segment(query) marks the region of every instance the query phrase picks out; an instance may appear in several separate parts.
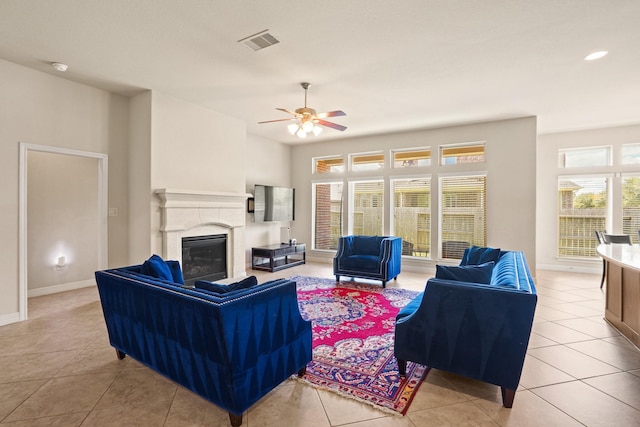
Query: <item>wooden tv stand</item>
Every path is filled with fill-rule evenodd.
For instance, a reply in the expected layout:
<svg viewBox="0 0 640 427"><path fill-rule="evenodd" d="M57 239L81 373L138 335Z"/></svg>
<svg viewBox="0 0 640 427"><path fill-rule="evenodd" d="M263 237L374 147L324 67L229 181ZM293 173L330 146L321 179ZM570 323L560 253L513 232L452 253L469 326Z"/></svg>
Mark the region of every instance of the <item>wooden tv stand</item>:
<svg viewBox="0 0 640 427"><path fill-rule="evenodd" d="M298 265L305 264L306 260L306 248L305 244L297 244L293 245L283 244L277 244L261 247L252 247L252 269L268 271L272 272Z"/></svg>

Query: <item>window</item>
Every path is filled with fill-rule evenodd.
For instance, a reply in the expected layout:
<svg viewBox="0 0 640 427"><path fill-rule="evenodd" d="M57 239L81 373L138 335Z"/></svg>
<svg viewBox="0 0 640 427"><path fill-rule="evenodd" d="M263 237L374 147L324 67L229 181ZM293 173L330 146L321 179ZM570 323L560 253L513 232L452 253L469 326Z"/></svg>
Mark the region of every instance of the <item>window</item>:
<svg viewBox="0 0 640 427"><path fill-rule="evenodd" d="M314 223L313 249L319 249L336 250L338 247L338 239L342 234L342 214L343 192L343 184L341 183L313 183Z"/></svg>
<svg viewBox="0 0 640 427"><path fill-rule="evenodd" d="M624 144L622 147L622 164L640 164L640 144Z"/></svg>
<svg viewBox="0 0 640 427"><path fill-rule="evenodd" d="M640 176L630 176L622 178L622 195L623 199L622 204L623 213L622 224L622 233L630 235L633 243L638 243L638 230L640 230Z"/></svg>
<svg viewBox="0 0 640 427"><path fill-rule="evenodd" d="M440 146L441 163L443 165L447 165L471 163L481 163L485 161L485 142L480 143L462 144Z"/></svg>
<svg viewBox="0 0 640 427"><path fill-rule="evenodd" d="M355 154L351 155L351 171L369 171L378 170L384 168L384 153L364 153L362 154Z"/></svg>
<svg viewBox="0 0 640 427"><path fill-rule="evenodd" d="M559 177L558 185L559 197L558 255L566 257L596 257L597 242L594 230L605 230L606 224L608 178L599 176L600 177Z"/></svg>
<svg viewBox="0 0 640 427"><path fill-rule="evenodd" d="M464 249L472 245L481 246L486 246L486 176L449 176L440 178L440 206L441 258L461 259Z"/></svg>
<svg viewBox="0 0 640 427"><path fill-rule="evenodd" d="M399 179L391 181L394 201L393 214L393 235L402 237L403 241L402 255L430 258L431 214L430 210L431 178L420 178L418 179Z"/></svg>
<svg viewBox="0 0 640 427"><path fill-rule="evenodd" d="M605 166L611 165L611 147L607 146L602 147L590 147L586 148L564 149L559 149L559 167L562 168Z"/></svg>
<svg viewBox="0 0 640 427"><path fill-rule="evenodd" d="M332 156L334 157L314 158L314 173L325 173L340 172L344 172L344 160L342 156Z"/></svg>
<svg viewBox="0 0 640 427"><path fill-rule="evenodd" d="M431 153L429 148L419 148L415 149L398 151L392 151L393 159L393 167L398 168L417 167L430 166L431 162Z"/></svg>
<svg viewBox="0 0 640 427"><path fill-rule="evenodd" d="M373 181L350 182L350 195L351 205L350 214L351 218L350 225L351 230L349 234L374 236L377 235L383 235L384 191L384 182L381 180Z"/></svg>

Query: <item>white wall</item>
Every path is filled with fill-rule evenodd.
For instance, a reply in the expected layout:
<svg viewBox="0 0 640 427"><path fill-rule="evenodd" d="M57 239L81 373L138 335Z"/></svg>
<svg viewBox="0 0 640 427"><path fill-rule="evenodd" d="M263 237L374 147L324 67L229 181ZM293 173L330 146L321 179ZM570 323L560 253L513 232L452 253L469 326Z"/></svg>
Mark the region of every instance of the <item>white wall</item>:
<svg viewBox="0 0 640 427"><path fill-rule="evenodd" d="M113 195L127 195L128 189L121 180L112 180L111 176L119 172L122 164L127 162L122 156L128 143L128 99L116 95L11 63L0 59L0 184L2 191L0 202L0 234L4 250L0 262L0 324L11 322L18 310L18 233L19 141L35 144L60 147L109 155L109 201L114 200ZM109 220L109 261L119 258L119 254L127 252L127 221L113 221ZM126 210L126 205L119 206Z"/></svg>
<svg viewBox="0 0 640 427"><path fill-rule="evenodd" d="M129 129L128 174L129 178L128 185L128 203L129 209L127 213L129 225L128 246L128 257L124 265L140 264L140 260L148 258L151 252L151 216L148 211L152 201L151 182L151 91L146 91L130 99Z"/></svg>
<svg viewBox="0 0 640 427"><path fill-rule="evenodd" d="M241 193L245 193L246 155L246 125L241 121L156 91L149 91L132 98L131 108L130 189L131 199L129 264L139 264L154 253L162 254L161 216L158 199L153 192L161 188Z"/></svg>
<svg viewBox="0 0 640 427"><path fill-rule="evenodd" d="M291 187L291 146L254 135L247 134L246 175L246 193L254 194L254 184L259 184L286 187ZM246 224L246 261L249 266L251 262L250 257L251 247L280 243L280 227L291 226L292 222L269 222L255 223L253 213L247 213ZM302 209L296 201L296 218Z"/></svg>
<svg viewBox="0 0 640 427"><path fill-rule="evenodd" d="M246 126L244 122L205 108L154 91L151 100L151 153L150 192L163 188L190 190L215 191L245 194L246 161ZM151 201L151 251L162 254L162 237L160 233L161 220L158 197L152 196ZM133 261L140 262L147 258L150 254Z"/></svg>
<svg viewBox="0 0 640 427"><path fill-rule="evenodd" d="M538 231L537 236L537 256L538 268L545 269L590 272L597 273L601 272L602 264L600 259L588 260L577 260L559 259L557 253L558 219L558 175L577 175L585 173L584 169L575 168L569 169L562 169L558 167L558 150L562 148L571 148L597 146L611 146L613 151L613 165L599 168L596 172L606 174L619 174L612 179L620 179L619 172L640 172L639 165L621 165L621 148L624 143L640 143L640 125L579 131L539 135L538 140L537 159L538 157L537 176L538 185L537 192L538 205L536 214ZM611 232L622 232L620 224L616 221Z"/></svg>
<svg viewBox="0 0 640 427"><path fill-rule="evenodd" d="M444 144L486 141L486 162L481 167L487 172L487 245L504 249L524 251L531 267L536 265L535 237L536 232L536 117L523 118L416 131L337 140L311 144L305 143L292 147L292 182L296 188L296 220L292 225L293 234L302 242L311 243L312 215L311 185L314 179L323 180L324 176L313 176L312 171L312 157L344 154L346 160L349 153L383 150L388 156L390 149L432 146L432 157L437 158L437 146ZM478 164L470 165L440 166L432 159L431 173L435 177L443 173L477 170ZM411 260L402 265L432 268L435 261ZM388 182L389 177L411 172L387 168L379 174ZM433 199L432 237L438 236L433 227L437 227L437 204ZM309 255L315 258L327 260L334 254L315 251ZM386 214L385 232L387 232L389 220Z"/></svg>
<svg viewBox="0 0 640 427"><path fill-rule="evenodd" d="M98 198L98 159L32 151L28 155L27 241L28 255L28 288L31 295L36 290L42 291L46 287L93 280L94 273L99 267L99 248L101 225ZM60 255L66 257L66 266L57 269L56 263Z"/></svg>

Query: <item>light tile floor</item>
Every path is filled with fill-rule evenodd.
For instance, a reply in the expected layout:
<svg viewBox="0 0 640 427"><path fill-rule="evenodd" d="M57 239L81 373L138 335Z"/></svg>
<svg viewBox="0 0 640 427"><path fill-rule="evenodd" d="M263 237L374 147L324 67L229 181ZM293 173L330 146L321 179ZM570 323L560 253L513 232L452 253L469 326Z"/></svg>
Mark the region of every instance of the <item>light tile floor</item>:
<svg viewBox="0 0 640 427"><path fill-rule="evenodd" d="M351 426L398 427L455 426L640 426L640 352L603 320L603 292L599 287L600 275L537 271L536 283L539 299L535 322L520 386L512 410L501 407L499 388L433 369L420 388L406 416L389 415L367 405L291 380L286 381L245 412L242 426ZM0 424L19 426L229 426L228 416L224 411L129 358L119 361L109 345L96 288L84 289L28 299L29 321L0 327ZM261 282L272 278L296 275L332 277L330 264L308 264L274 273L254 272ZM387 285L421 290L431 273L403 272L396 282Z"/></svg>

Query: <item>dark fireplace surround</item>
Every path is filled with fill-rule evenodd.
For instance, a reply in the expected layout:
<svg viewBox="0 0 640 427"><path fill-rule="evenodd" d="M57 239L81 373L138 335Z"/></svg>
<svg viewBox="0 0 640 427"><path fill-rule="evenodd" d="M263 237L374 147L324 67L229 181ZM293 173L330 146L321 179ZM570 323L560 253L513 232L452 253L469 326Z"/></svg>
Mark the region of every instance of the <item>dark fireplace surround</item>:
<svg viewBox="0 0 640 427"><path fill-rule="evenodd" d="M182 267L185 285L193 285L196 280L203 280L214 281L227 278L227 234L212 235L189 237L182 237Z"/></svg>

